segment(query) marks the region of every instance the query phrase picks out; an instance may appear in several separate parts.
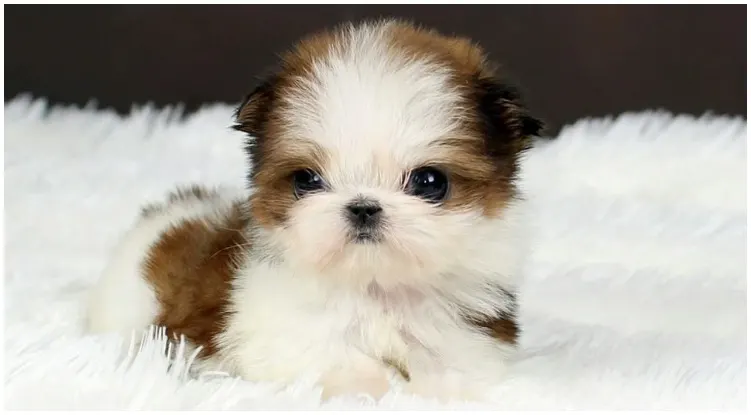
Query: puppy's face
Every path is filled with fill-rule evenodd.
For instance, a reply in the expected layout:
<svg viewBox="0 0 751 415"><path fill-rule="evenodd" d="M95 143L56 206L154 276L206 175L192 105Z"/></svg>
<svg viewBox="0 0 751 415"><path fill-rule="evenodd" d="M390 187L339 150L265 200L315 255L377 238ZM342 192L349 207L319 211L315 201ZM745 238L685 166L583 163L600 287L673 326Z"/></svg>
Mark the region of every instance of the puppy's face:
<svg viewBox="0 0 751 415"><path fill-rule="evenodd" d="M282 69L251 93L237 112L237 128L252 135L249 151L252 164L251 182L254 189L250 207L264 243L285 260L328 277L363 282L375 279L384 284L412 284L431 279L469 260L482 228L504 218L504 208L514 199L518 157L542 125L526 113L513 89L498 81L484 62L483 52L466 40L451 38L396 22L382 22L346 27L307 38L283 58Z"/></svg>

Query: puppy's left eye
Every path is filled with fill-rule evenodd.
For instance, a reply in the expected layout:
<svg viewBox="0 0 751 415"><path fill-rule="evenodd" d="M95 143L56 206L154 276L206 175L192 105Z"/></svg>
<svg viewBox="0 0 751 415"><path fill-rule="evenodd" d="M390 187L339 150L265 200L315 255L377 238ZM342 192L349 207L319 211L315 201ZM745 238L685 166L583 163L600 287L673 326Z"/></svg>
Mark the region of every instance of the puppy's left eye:
<svg viewBox="0 0 751 415"><path fill-rule="evenodd" d="M293 183L295 195L299 198L304 196L309 193L319 191L324 189L325 183L319 174L311 170L298 170L293 175Z"/></svg>
<svg viewBox="0 0 751 415"><path fill-rule="evenodd" d="M421 198L427 201L436 203L442 201L446 196L448 191L449 183L447 176L438 169L431 167L424 167L413 170L410 174L406 186L407 193Z"/></svg>

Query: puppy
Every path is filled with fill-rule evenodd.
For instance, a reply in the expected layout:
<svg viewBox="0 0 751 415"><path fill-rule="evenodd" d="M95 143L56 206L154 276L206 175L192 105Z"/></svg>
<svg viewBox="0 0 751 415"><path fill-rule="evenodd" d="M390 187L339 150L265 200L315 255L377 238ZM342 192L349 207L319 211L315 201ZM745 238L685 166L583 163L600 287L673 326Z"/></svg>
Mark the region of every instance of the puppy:
<svg viewBox="0 0 751 415"><path fill-rule="evenodd" d="M291 383L309 374L316 377L325 397L366 393L378 398L388 391L391 374L401 373L407 391L429 397L477 399L490 387L503 379L506 362L518 339L515 294L525 247L522 199L515 184L521 156L543 124L528 113L516 91L500 78L479 47L466 39L450 37L400 21L384 20L343 26L305 38L282 57L280 67L245 99L236 112L236 129L248 135L250 195L246 197L198 186L176 190L164 202L146 207L134 228L126 235L93 292L88 315L90 330L128 332L157 324L201 347L202 359L220 358L230 371L248 380Z"/></svg>

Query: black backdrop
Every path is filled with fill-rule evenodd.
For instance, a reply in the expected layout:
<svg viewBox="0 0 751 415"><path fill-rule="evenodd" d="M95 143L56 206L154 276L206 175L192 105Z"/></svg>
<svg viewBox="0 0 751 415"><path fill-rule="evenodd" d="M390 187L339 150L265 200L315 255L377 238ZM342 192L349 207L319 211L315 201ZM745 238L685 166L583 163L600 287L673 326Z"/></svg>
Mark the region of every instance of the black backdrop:
<svg viewBox="0 0 751 415"><path fill-rule="evenodd" d="M84 104L95 98L101 107L112 107L121 112L128 112L133 104L154 103L158 106L183 102L189 111L213 101L236 102L247 92L255 77L273 63L276 55L305 33L345 20L388 15L406 17L450 33L468 35L486 46L493 58L503 64L523 86L529 103L556 131L558 126L585 116L599 116L634 110L661 108L680 113L700 114L709 112L746 115L746 6L688 5L580 5L576 6L438 5L219 5L212 6L118 5L5 5L5 100L27 91L57 103Z"/></svg>

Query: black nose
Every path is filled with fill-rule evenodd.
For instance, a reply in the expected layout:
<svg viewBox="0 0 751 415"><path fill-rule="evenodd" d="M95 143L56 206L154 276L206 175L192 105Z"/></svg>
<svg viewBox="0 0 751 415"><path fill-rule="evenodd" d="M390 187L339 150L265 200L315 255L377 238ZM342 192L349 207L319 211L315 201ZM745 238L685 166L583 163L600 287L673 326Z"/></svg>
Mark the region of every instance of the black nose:
<svg viewBox="0 0 751 415"><path fill-rule="evenodd" d="M381 216L382 208L377 202L367 201L357 201L346 206L346 209L353 224L358 227L366 227L375 225Z"/></svg>

